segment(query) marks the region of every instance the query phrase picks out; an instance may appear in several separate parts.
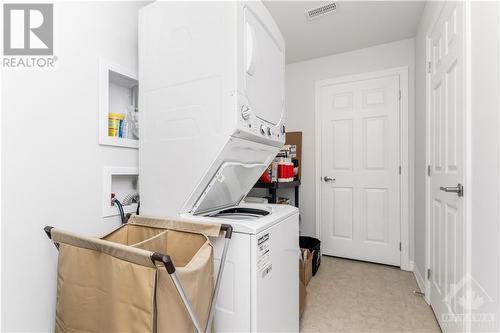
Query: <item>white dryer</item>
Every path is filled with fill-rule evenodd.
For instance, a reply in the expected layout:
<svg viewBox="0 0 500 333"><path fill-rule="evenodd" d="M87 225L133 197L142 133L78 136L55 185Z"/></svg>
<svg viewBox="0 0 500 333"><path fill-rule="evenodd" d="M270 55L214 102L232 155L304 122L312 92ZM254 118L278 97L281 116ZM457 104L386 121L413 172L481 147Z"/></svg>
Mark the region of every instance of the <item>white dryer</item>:
<svg viewBox="0 0 500 333"><path fill-rule="evenodd" d="M260 1L207 1L189 1L167 2L157 1L141 9L139 13L139 93L140 123L139 162L142 211L158 216L175 217L180 213L200 214L237 205L251 189L261 174L274 158L285 140L284 75L284 40L271 15Z"/></svg>

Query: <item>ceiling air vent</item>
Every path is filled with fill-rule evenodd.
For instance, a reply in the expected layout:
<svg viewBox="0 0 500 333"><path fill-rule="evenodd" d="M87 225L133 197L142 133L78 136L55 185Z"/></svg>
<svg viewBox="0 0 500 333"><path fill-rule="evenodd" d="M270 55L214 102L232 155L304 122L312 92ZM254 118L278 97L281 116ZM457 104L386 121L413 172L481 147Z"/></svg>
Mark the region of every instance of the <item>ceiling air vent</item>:
<svg viewBox="0 0 500 333"><path fill-rule="evenodd" d="M318 18L329 13L333 12L336 8L337 7L336 3L333 2L322 6L310 9L305 11L306 16L309 20L313 20Z"/></svg>

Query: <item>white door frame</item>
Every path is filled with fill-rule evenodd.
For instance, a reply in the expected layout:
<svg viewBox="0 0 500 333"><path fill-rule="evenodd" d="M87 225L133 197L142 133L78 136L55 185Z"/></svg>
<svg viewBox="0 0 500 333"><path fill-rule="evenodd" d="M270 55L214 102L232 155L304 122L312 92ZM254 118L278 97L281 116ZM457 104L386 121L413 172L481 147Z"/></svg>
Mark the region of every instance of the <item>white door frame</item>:
<svg viewBox="0 0 500 333"><path fill-rule="evenodd" d="M463 207L463 237L466 256L465 261L465 274L470 274L470 269L471 265L470 258L470 236L471 218L470 214L471 182L470 172L471 160L471 117L470 96L471 92L469 79L470 77L470 49L466 46L470 44L470 1L465 1L463 5L464 7L464 21L463 65L463 75L464 121L463 135L464 141L464 145L463 182L464 186ZM430 36L436 23L439 19L445 3L443 2L440 6L438 13L433 19L433 21L426 33L426 77L425 81L426 109L426 119L425 123L426 129L426 168L430 165L431 155L430 137L431 133L430 122L431 93L430 74L427 67L431 59L431 40ZM430 179L426 170L425 193L425 270L423 278L425 282L425 300L430 305L430 281L426 272L430 269L430 213ZM465 331L470 331L466 326Z"/></svg>
<svg viewBox="0 0 500 333"><path fill-rule="evenodd" d="M431 41L430 36L432 29L439 17L438 14L434 22L430 26L425 36L426 54L425 95L426 96L425 105L426 110L425 113L425 153L426 167L429 168L431 156L431 145L430 141L431 133L430 124L431 102L430 94L431 92L431 86L430 82L431 76L429 72L429 64L431 60ZM419 273L423 274L425 289L424 294L425 301L430 305L430 282L428 272L430 268L430 203L430 183L429 170L426 168L425 190L425 267L425 271ZM444 6L443 2L439 11L440 13Z"/></svg>
<svg viewBox="0 0 500 333"><path fill-rule="evenodd" d="M438 14L433 18L433 22L430 24L425 36L426 54L425 94L426 98L425 103L426 108L425 115L425 151L426 167L429 168L431 157L431 130L430 125L431 103L431 83L430 85L431 76L429 72L429 64L431 60L431 40L430 36L436 23L439 19L441 11L444 7L444 1L437 12ZM430 268L430 236L431 238L430 229L430 213L431 215L430 206L430 180L428 168L426 171L425 190L425 271L422 272L425 285L424 298L427 303L430 304L430 282L428 272Z"/></svg>
<svg viewBox="0 0 500 333"><path fill-rule="evenodd" d="M321 87L334 84L346 83L379 78L390 76L399 76L401 94L400 107L400 150L399 154L401 170L400 183L400 220L401 226L400 230L401 252L401 270L413 271L413 263L410 259L410 236L413 237L413 230L410 231L410 217L409 165L413 163L413 156L409 156L408 98L409 85L408 78L408 67L399 67L379 71L346 76L323 80L316 81L315 88L315 186L316 194L315 223L316 237L321 240L321 167L322 160L321 155L321 115L319 105L319 92Z"/></svg>

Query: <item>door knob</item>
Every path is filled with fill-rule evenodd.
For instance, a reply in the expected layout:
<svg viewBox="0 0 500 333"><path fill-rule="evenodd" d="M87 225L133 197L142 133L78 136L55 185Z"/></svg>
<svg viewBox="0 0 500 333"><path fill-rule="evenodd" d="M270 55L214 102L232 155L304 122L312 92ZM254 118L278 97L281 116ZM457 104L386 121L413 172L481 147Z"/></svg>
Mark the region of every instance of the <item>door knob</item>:
<svg viewBox="0 0 500 333"><path fill-rule="evenodd" d="M441 187L440 186L440 190L445 191L443 192L448 192L455 193L460 197L464 196L463 195L463 185L459 183L457 186Z"/></svg>
<svg viewBox="0 0 500 333"><path fill-rule="evenodd" d="M324 176L323 179L325 182L335 182L335 178L331 178L327 176Z"/></svg>

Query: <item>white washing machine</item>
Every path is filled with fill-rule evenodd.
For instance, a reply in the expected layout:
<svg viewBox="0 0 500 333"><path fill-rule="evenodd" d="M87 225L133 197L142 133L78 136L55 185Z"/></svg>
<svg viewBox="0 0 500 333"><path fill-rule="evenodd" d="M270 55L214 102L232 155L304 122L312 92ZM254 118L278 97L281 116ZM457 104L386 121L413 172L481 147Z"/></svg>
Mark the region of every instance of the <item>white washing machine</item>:
<svg viewBox="0 0 500 333"><path fill-rule="evenodd" d="M299 220L298 209L289 205L243 204L237 207L227 209L204 216L194 216L188 215L183 217L192 221L226 223L230 224L234 227L215 310L215 332L299 332L299 278L298 274L299 246ZM214 238L216 268L218 266L223 246L223 240Z"/></svg>

